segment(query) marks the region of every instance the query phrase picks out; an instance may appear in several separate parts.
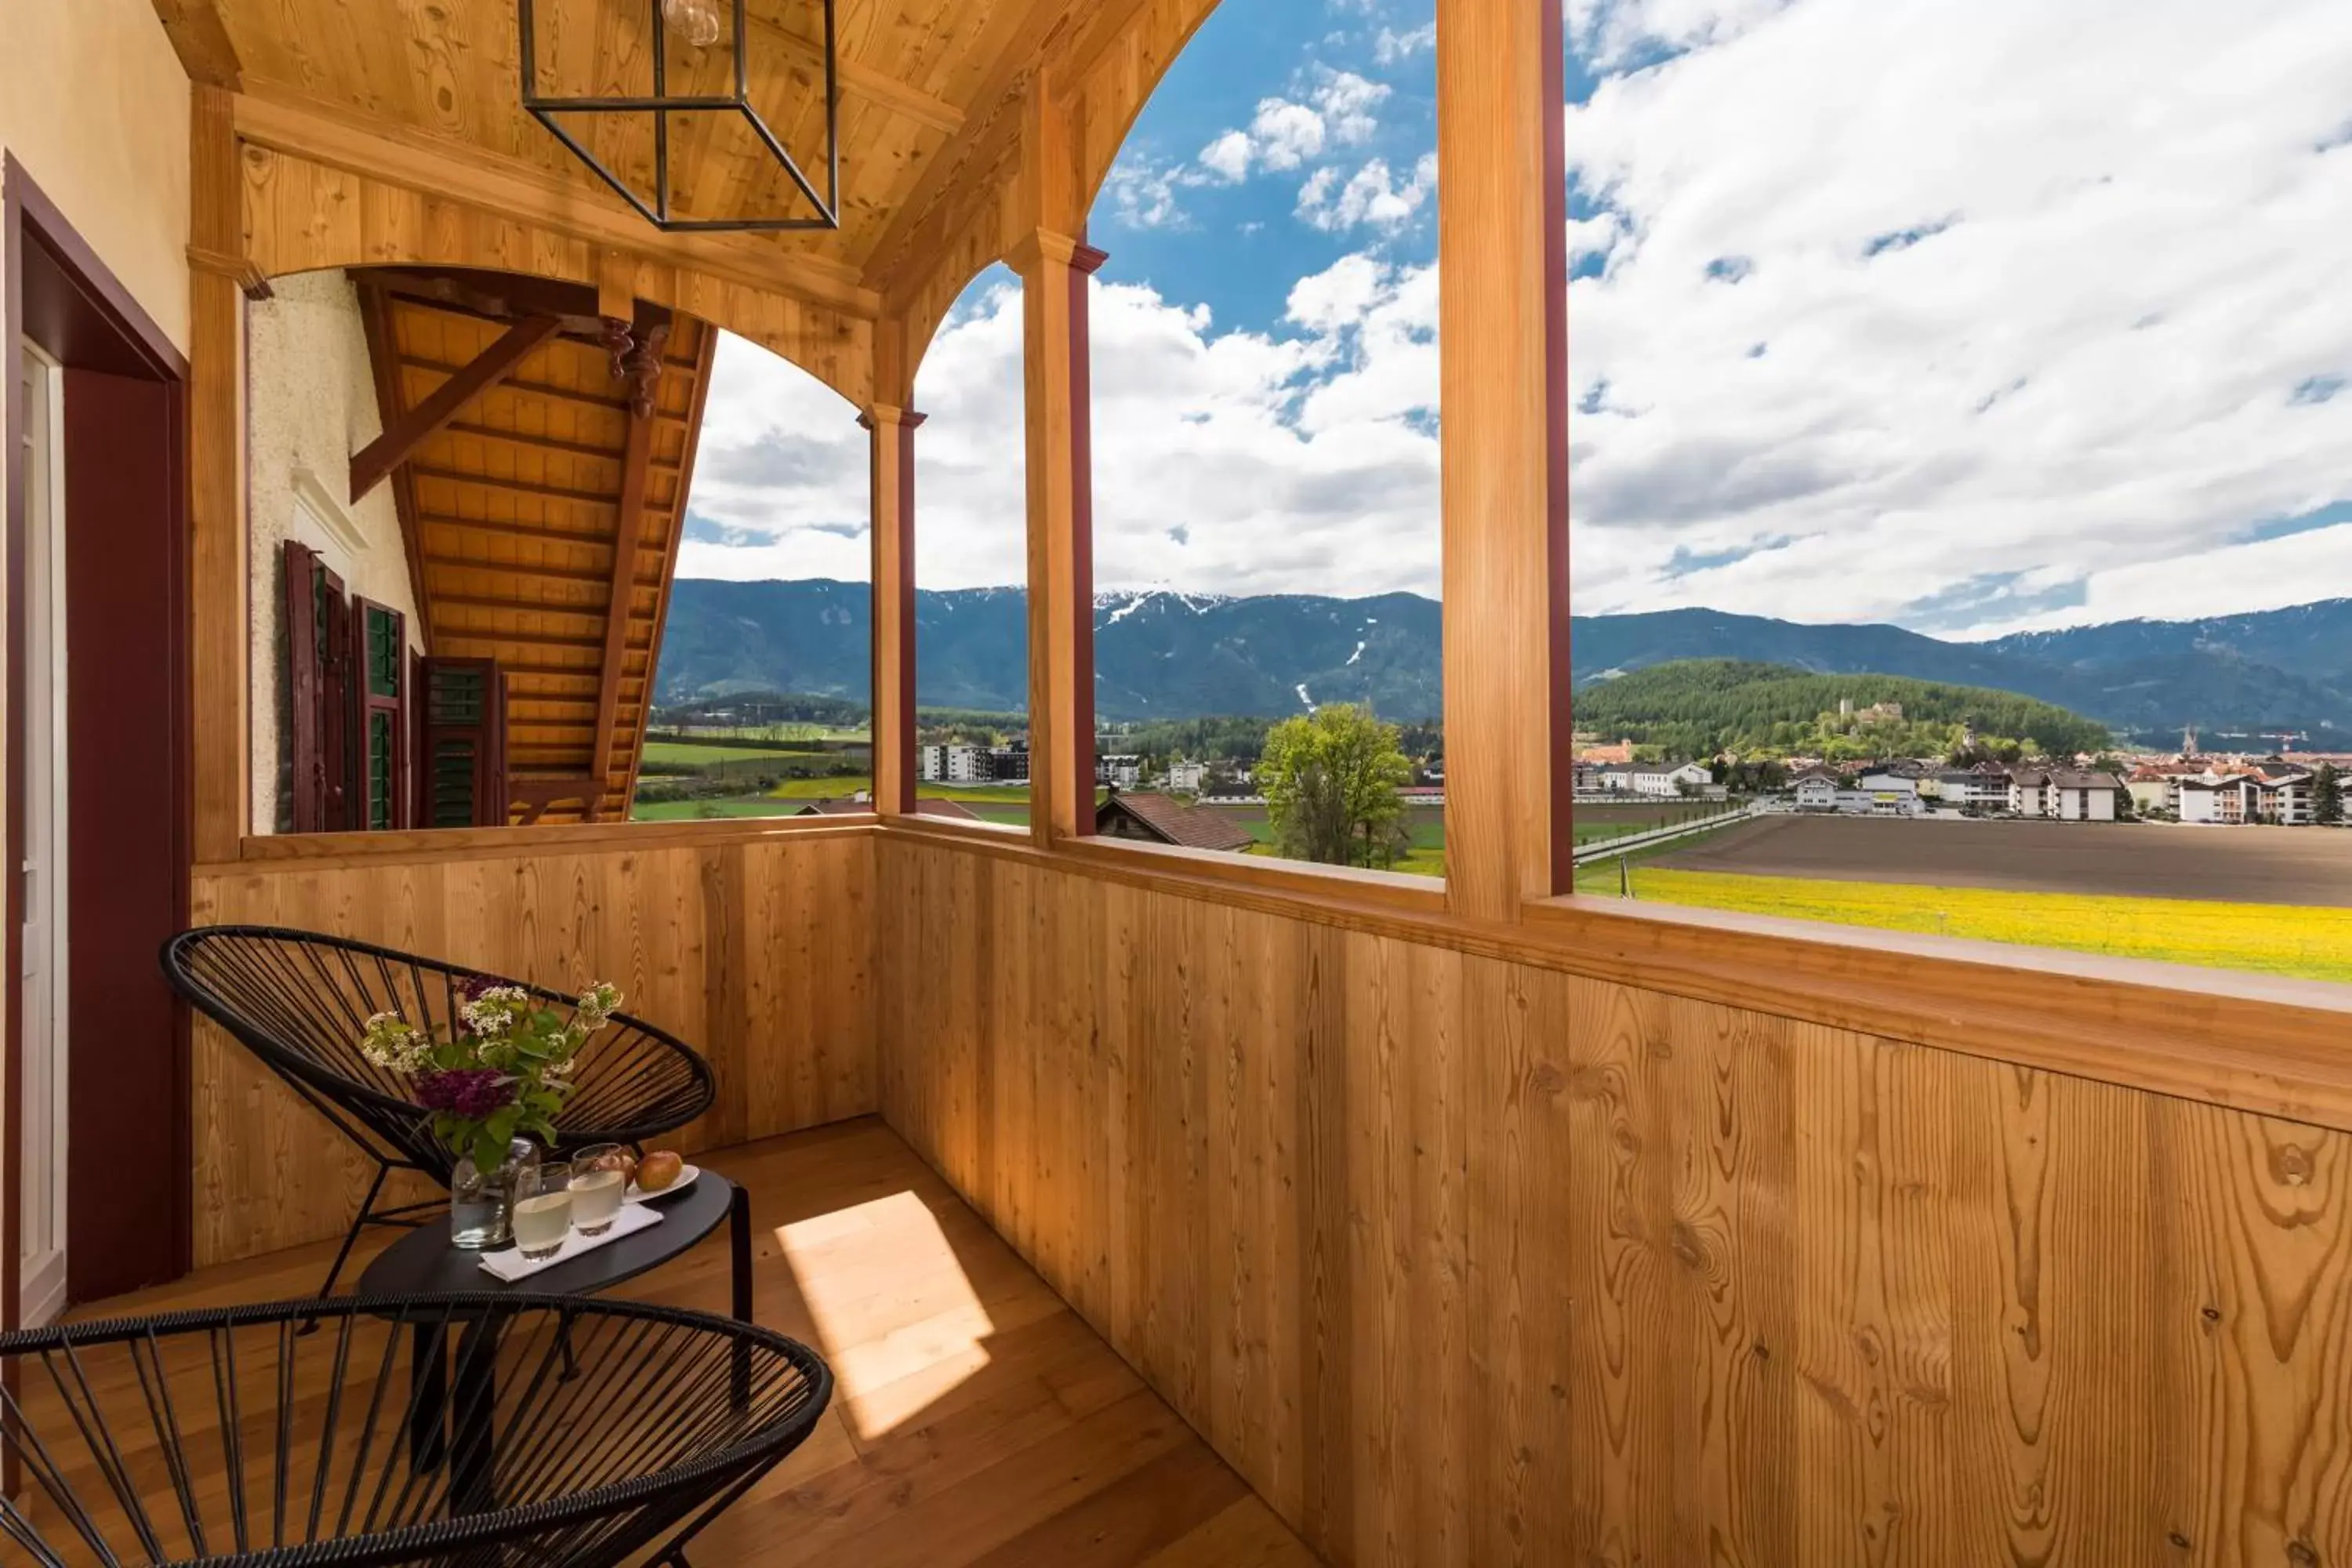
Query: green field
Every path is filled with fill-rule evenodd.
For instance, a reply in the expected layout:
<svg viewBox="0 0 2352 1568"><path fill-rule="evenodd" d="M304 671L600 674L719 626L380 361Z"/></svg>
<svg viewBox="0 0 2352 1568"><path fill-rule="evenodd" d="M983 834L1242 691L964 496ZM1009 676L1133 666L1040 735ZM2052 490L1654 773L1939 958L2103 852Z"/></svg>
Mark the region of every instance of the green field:
<svg viewBox="0 0 2352 1568"><path fill-rule="evenodd" d="M632 820L652 822L678 822L719 818L751 818L785 817L794 815L805 803L782 801L763 797L745 799L696 800L636 804L631 813Z"/></svg>
<svg viewBox="0 0 2352 1568"><path fill-rule="evenodd" d="M870 730L863 726L853 728L833 728L814 724L783 724L749 727L690 726L667 731L688 736L708 736L715 739L772 742L782 745L816 742L870 742Z"/></svg>
<svg viewBox="0 0 2352 1568"><path fill-rule="evenodd" d="M2352 909L1929 887L1664 869L1635 862L1631 872L1633 897L1661 903L1754 913L2331 981L2352 981ZM1579 871L1578 891L1615 897L1620 891L1618 862L1613 860Z"/></svg>
<svg viewBox="0 0 2352 1568"><path fill-rule="evenodd" d="M745 767L759 761L783 759L802 761L826 756L828 752L814 747L795 748L785 742L771 746L727 746L674 742L647 742L644 748L644 759L647 763L698 767L740 764Z"/></svg>
<svg viewBox="0 0 2352 1568"><path fill-rule="evenodd" d="M1723 801L1657 801L1639 805L1579 804L1572 810L1575 843L1580 846L1656 829L1692 819L1718 815L1734 808L1734 803Z"/></svg>

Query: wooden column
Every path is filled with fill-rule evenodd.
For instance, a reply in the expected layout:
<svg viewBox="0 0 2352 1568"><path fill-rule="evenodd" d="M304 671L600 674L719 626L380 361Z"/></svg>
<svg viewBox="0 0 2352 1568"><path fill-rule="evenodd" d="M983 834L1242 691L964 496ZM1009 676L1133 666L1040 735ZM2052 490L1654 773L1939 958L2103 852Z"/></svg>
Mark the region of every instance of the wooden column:
<svg viewBox="0 0 2352 1568"><path fill-rule="evenodd" d="M249 816L249 689L245 653L250 610L243 521L245 461L243 402L244 353L243 299L237 280L226 268L202 259L191 266L189 440L190 487L190 652L193 707L194 858L201 864L234 860ZM201 258L242 258L241 190L232 116L233 94L199 82L192 89L191 253Z"/></svg>
<svg viewBox="0 0 2352 1568"><path fill-rule="evenodd" d="M1042 841L1092 834L1095 799L1092 543L1088 287L1105 256L1068 235L1040 228L1026 237L1009 258L1024 279L1026 432L1033 832Z"/></svg>
<svg viewBox="0 0 2352 1568"><path fill-rule="evenodd" d="M1437 0L1439 126L1447 876L1455 912L1486 919L1517 919L1521 901L1572 887L1567 492L1564 93L1560 7L1556 0Z"/></svg>
<svg viewBox="0 0 2352 1568"><path fill-rule="evenodd" d="M886 816L914 815L917 808L916 712L915 434L926 416L899 407L877 405L861 415L858 422L871 433L871 449L874 794L877 810Z"/></svg>

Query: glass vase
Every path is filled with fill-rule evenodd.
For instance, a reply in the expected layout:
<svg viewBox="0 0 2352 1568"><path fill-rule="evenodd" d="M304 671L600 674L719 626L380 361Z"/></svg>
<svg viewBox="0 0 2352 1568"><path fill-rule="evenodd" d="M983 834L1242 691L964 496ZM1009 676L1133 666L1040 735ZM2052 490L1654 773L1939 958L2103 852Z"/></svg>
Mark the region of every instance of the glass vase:
<svg viewBox="0 0 2352 1568"><path fill-rule="evenodd" d="M495 1250L509 1246L512 1238L511 1218L517 1172L527 1164L536 1165L539 1157L536 1144L520 1138L510 1143L506 1162L497 1171L483 1173L468 1154L458 1159L451 1175L449 1216L452 1245L463 1250Z"/></svg>

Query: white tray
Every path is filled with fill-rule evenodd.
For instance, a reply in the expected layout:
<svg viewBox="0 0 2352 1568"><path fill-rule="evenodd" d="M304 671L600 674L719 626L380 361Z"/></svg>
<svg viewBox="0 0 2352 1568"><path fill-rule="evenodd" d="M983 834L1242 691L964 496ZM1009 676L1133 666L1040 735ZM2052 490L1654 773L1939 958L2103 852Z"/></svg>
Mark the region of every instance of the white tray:
<svg viewBox="0 0 2352 1568"><path fill-rule="evenodd" d="M660 1211L644 1205L623 1205L611 1226L599 1236L586 1237L575 1228L569 1233L560 1248L543 1259L526 1259L518 1247L480 1254L480 1268L509 1284L546 1270L660 1222Z"/></svg>

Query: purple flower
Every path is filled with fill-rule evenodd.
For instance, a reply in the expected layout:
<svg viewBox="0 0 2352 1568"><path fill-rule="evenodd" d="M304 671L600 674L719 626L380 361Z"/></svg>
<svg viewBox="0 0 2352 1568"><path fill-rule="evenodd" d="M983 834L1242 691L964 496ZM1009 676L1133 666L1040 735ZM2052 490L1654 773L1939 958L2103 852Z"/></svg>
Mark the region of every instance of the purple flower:
<svg viewBox="0 0 2352 1568"><path fill-rule="evenodd" d="M467 1121L480 1121L514 1100L514 1081L507 1075L491 1068L466 1068L433 1072L419 1077L415 1088L418 1102L426 1109L445 1112Z"/></svg>
<svg viewBox="0 0 2352 1568"><path fill-rule="evenodd" d="M489 976L475 974L459 981L456 988L460 1005L477 1001L485 994L499 987L500 982Z"/></svg>

